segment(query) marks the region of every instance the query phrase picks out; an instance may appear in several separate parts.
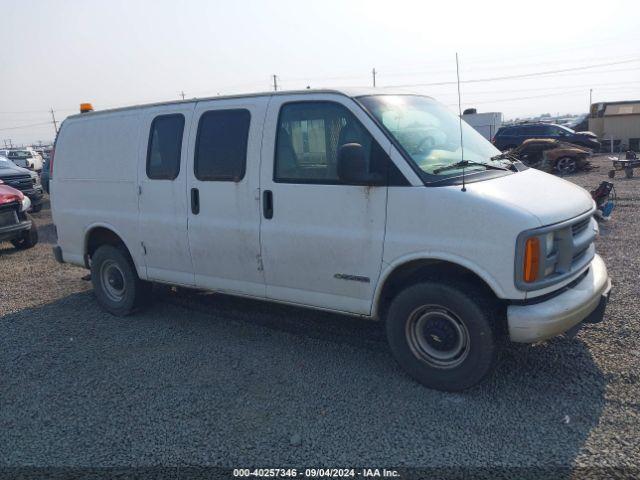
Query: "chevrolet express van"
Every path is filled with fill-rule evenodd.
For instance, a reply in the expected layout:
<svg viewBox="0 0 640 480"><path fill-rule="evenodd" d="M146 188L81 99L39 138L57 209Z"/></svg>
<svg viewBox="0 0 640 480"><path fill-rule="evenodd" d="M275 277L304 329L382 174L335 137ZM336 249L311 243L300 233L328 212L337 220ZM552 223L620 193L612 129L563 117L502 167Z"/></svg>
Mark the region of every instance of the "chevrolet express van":
<svg viewBox="0 0 640 480"><path fill-rule="evenodd" d="M515 162L432 98L375 90L312 90L211 98L84 113L67 118L61 127L52 161L51 200L59 240L53 251L58 261L89 267L96 298L103 308L115 315L128 315L144 304L152 282L190 287L384 320L391 349L402 368L424 385L443 390L460 390L474 385L490 373L505 341L533 343L579 328L583 323L601 321L611 285L604 262L595 252L594 203L586 191L566 181Z"/></svg>

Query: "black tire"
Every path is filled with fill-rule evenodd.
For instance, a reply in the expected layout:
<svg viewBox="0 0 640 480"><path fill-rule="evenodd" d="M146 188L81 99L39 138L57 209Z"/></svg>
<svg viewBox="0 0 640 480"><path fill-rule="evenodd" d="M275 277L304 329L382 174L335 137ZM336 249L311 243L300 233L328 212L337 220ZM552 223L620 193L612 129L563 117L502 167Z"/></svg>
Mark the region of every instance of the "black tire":
<svg viewBox="0 0 640 480"><path fill-rule="evenodd" d="M32 225L29 230L25 230L19 237L11 240L11 242L16 249L21 250L25 250L34 247L38 242L38 232L37 227L29 215L27 215L27 218L32 221Z"/></svg>
<svg viewBox="0 0 640 480"><path fill-rule="evenodd" d="M125 250L109 245L103 245L96 250L92 257L91 268L91 280L98 303L108 312L117 316L127 316L145 305L150 296L152 284L141 280L138 276L135 268L129 256Z"/></svg>
<svg viewBox="0 0 640 480"><path fill-rule="evenodd" d="M577 160L573 157L568 156L564 156L557 159L555 163L555 168L561 175L565 175L575 173L577 170Z"/></svg>
<svg viewBox="0 0 640 480"><path fill-rule="evenodd" d="M608 172L608 176L611 180L612 179L614 178L616 173L615 169L613 169Z"/></svg>
<svg viewBox="0 0 640 480"><path fill-rule="evenodd" d="M630 178L629 179L633 177L633 168L628 167L626 168L625 169L625 174L626 178Z"/></svg>
<svg viewBox="0 0 640 480"><path fill-rule="evenodd" d="M38 205L32 207L31 212L33 213L37 213L41 211L42 209L42 204L38 204Z"/></svg>
<svg viewBox="0 0 640 480"><path fill-rule="evenodd" d="M427 387L445 391L460 391L476 385L493 371L497 362L506 333L496 304L485 294L479 293L473 286L463 283L453 285L431 282L425 282L408 287L397 295L391 303L386 320L387 336L392 352L402 368L413 378Z"/></svg>

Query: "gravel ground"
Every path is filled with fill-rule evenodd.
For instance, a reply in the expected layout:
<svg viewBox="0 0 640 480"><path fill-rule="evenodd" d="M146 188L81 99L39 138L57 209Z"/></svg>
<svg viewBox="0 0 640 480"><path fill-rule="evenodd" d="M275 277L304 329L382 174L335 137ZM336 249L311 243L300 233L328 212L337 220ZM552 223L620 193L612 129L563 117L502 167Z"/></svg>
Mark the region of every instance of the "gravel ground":
<svg viewBox="0 0 640 480"><path fill-rule="evenodd" d="M608 467L632 468L640 475L640 321L637 303L640 297L640 178L615 180L619 203L611 221L602 227L598 245L615 283L605 322L583 329L575 339L557 338L537 346L509 346L495 375L485 383L460 395L430 391L413 382L395 365L379 324L346 317L218 295L184 291L159 292L152 308L131 318L116 318L102 312L93 299L89 283L82 280L85 270L55 263L49 249L55 241L48 207L34 216L39 224L42 242L32 250L16 253L8 242L0 245L0 467L35 466L143 466L208 465L232 467L261 466L381 466ZM567 178L589 190L605 179L609 163L604 157L593 162L602 168ZM573 470L573 476L596 476L602 470Z"/></svg>

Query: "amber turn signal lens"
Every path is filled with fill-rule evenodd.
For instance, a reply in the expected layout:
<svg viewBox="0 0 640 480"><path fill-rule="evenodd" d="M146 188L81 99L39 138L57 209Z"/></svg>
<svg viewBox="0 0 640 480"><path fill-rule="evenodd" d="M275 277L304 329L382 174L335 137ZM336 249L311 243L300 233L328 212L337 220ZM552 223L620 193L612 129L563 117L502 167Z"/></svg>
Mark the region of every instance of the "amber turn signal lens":
<svg viewBox="0 0 640 480"><path fill-rule="evenodd" d="M539 272L540 262L540 241L538 237L529 237L525 243L524 262L523 266L524 278L524 282L531 283L537 280Z"/></svg>

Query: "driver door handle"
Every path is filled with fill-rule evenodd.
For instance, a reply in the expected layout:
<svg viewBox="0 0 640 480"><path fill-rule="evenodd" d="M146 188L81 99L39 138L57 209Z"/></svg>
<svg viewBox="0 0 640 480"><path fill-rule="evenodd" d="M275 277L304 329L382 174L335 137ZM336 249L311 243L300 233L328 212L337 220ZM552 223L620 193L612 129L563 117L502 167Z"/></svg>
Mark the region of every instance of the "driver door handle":
<svg viewBox="0 0 640 480"><path fill-rule="evenodd" d="M263 193L263 214L266 219L270 219L273 218L273 193L269 190L265 190Z"/></svg>
<svg viewBox="0 0 640 480"><path fill-rule="evenodd" d="M200 209L199 194L199 190L196 188L192 188L191 191L191 209L193 214L195 215L199 214Z"/></svg>

